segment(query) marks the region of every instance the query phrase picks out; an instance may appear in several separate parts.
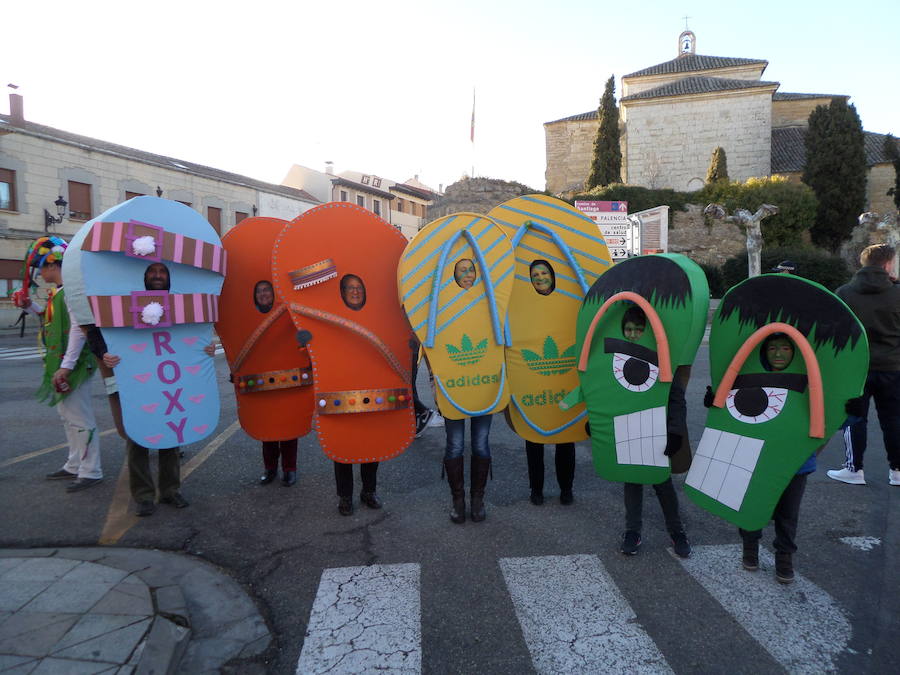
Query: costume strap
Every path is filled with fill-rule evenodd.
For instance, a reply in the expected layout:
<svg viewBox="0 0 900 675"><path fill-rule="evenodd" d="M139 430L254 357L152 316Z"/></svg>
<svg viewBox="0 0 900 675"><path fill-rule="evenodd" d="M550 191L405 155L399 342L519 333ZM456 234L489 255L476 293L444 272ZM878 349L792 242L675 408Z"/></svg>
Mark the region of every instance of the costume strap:
<svg viewBox="0 0 900 675"><path fill-rule="evenodd" d="M280 303L276 309L275 307L247 339L231 366L233 372L239 370L241 366L261 336L286 310L286 306Z"/></svg>
<svg viewBox="0 0 900 675"><path fill-rule="evenodd" d="M295 303L290 303L289 307L292 312L344 328L368 341L382 355L385 360L404 382L411 383L411 375L409 369L405 368L386 344L376 334L359 324L343 317L323 310L313 308Z"/></svg>
<svg viewBox="0 0 900 675"><path fill-rule="evenodd" d="M164 228L134 220L124 222L95 222L82 245L82 250L97 252L123 252L126 256L154 262L166 261L183 264L225 275L227 264L227 253L223 247L191 237L166 231Z"/></svg>
<svg viewBox="0 0 900 675"><path fill-rule="evenodd" d="M197 323L211 323L218 320L218 296L204 293L174 294L163 290L155 291L135 291L128 295L88 296L95 323L100 328L129 327L137 329L158 329L180 324ZM156 303L159 307L147 309L152 303Z"/></svg>
<svg viewBox="0 0 900 675"><path fill-rule="evenodd" d="M316 404L319 415L389 411L408 408L412 398L410 390L405 388L396 388L392 389L355 390L335 392L318 392L316 396Z"/></svg>
<svg viewBox="0 0 900 675"><path fill-rule="evenodd" d="M313 385L312 366L308 367L285 369L253 374L241 375L235 381L239 394L245 394Z"/></svg>

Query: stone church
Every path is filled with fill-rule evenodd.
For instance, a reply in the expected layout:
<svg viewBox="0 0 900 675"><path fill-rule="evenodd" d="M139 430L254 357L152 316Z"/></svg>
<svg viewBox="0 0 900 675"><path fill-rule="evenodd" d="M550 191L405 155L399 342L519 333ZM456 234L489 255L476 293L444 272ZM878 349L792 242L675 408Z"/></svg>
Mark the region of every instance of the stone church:
<svg viewBox="0 0 900 675"><path fill-rule="evenodd" d="M679 36L677 58L622 76L619 103L623 182L646 187L693 191L703 186L713 150L719 145L726 150L729 175L732 180L781 174L799 182L805 160L804 135L809 114L819 105L829 105L833 98L849 99L847 95L778 92L780 83L762 79L768 62L760 59L707 56L696 53L696 36L688 29ZM581 190L589 172L598 124L597 109L544 124L546 149L546 188L555 194ZM869 210L882 211L893 210L892 199L885 194L894 181L894 169L883 148L884 134L865 132L866 152L869 169Z"/></svg>

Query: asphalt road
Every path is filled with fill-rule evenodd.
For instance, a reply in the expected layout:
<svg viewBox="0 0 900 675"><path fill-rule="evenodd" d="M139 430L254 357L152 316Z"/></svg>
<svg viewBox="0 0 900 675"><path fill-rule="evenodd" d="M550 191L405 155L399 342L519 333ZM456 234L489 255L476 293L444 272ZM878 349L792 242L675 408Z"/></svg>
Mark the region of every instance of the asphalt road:
<svg viewBox="0 0 900 675"><path fill-rule="evenodd" d="M653 491L645 490L643 549L633 559L617 552L625 521L621 486L595 477L587 443L578 444L574 505L559 505L551 452L547 454L546 504L538 508L530 504L523 444L497 416L490 435L495 467L487 492L488 519L482 524L453 525L448 518L449 492L441 477L443 429L431 428L400 457L380 465L378 490L386 505L380 512L358 507L352 518L338 515L332 467L311 434L300 441L299 481L293 488L256 484L262 468L260 444L238 430L228 433L237 416L223 356L217 356L223 411L217 432L203 443L185 447L184 465L192 467L182 490L192 505L183 511L162 507L150 519L129 519L114 498L124 459L124 443L113 433L101 437L105 483L75 495L42 476L61 467L66 449L35 452L65 443L57 412L33 400L40 360L27 357L33 338L0 337L0 546L27 547L113 545L156 548L199 556L228 570L257 601L277 640L261 664L271 673L296 673L313 606L335 568L373 566L411 574L413 593L393 613L421 612L413 634L423 673L521 673L558 670L590 670L590 649L607 650L617 640L620 657L614 668L627 672L898 672L900 625L900 488L888 487L886 457L873 413L866 487L840 485L824 475L844 457L839 437L833 438L820 457L819 471L810 477L802 508L795 567L802 579L789 588L776 585L770 567L754 575L741 571L736 528L690 504L678 485L684 519L696 555L686 564L673 558ZM701 393L708 380L707 349L702 346L688 391L689 423L695 448L704 418ZM627 632L610 637L587 624L607 610ZM113 428L100 383L93 384L100 429ZM558 653L579 654L584 646L585 661L559 659ZM771 551L771 527L762 540ZM808 629L800 623L819 616Z"/></svg>

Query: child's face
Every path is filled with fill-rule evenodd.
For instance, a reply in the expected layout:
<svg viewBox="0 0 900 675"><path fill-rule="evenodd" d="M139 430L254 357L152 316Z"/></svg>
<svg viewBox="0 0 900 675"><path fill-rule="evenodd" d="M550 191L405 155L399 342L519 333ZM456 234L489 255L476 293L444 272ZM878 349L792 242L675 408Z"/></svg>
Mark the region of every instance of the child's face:
<svg viewBox="0 0 900 675"><path fill-rule="evenodd" d="M774 371L782 371L790 365L794 355L794 344L787 338L778 337L769 341L766 347L766 357L770 365Z"/></svg>
<svg viewBox="0 0 900 675"><path fill-rule="evenodd" d="M641 337L645 329L645 324L641 323L637 323L629 320L624 323L623 330L623 334L626 339L632 342L638 341Z"/></svg>

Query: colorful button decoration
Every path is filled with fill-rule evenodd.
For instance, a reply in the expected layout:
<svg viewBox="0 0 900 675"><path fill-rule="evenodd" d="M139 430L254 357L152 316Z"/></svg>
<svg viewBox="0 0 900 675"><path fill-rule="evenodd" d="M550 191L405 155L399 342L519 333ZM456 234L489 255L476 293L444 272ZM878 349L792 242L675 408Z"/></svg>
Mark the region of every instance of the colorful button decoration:
<svg viewBox="0 0 900 675"><path fill-rule="evenodd" d="M356 403L356 399L354 398L352 398L348 400L349 405L355 405Z"/></svg>
<svg viewBox="0 0 900 675"><path fill-rule="evenodd" d="M335 399L333 402L335 406L339 406L341 402L339 399Z"/></svg>
<svg viewBox="0 0 900 675"><path fill-rule="evenodd" d="M376 404L378 404L379 405L384 403L384 398L382 397L377 397L375 400Z"/></svg>
<svg viewBox="0 0 900 675"><path fill-rule="evenodd" d="M321 407L325 407L327 403L325 399L321 399L319 402L319 406Z"/></svg>
<svg viewBox="0 0 900 675"><path fill-rule="evenodd" d="M363 399L363 403L365 404L369 404L370 402L370 398L368 397L364 397Z"/></svg>

